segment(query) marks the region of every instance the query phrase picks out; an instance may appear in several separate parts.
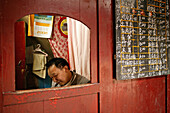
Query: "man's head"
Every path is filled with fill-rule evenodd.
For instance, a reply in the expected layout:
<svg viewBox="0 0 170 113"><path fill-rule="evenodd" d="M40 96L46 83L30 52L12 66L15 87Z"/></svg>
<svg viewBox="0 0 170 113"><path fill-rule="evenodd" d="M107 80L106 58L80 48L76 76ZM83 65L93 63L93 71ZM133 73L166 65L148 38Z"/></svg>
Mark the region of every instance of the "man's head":
<svg viewBox="0 0 170 113"><path fill-rule="evenodd" d="M68 63L65 59L61 58L54 58L50 60L46 65L48 70L48 74L53 81L61 85L64 85L70 81L72 76L71 71L70 73L70 68Z"/></svg>

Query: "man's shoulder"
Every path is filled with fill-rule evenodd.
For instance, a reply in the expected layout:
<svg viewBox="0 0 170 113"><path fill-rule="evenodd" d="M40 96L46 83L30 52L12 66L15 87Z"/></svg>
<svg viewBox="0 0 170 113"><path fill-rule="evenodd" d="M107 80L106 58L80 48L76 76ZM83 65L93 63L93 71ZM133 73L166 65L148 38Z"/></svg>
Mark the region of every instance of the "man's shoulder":
<svg viewBox="0 0 170 113"><path fill-rule="evenodd" d="M74 72L73 71L74 76L76 76L74 81L73 81L72 85L85 84L90 82L90 80L83 76Z"/></svg>

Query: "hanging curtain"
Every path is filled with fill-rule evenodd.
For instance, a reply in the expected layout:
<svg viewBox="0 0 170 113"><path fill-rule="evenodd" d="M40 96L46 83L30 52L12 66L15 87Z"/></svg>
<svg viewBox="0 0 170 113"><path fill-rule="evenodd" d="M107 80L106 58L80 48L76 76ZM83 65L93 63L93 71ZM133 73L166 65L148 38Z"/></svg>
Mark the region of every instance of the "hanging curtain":
<svg viewBox="0 0 170 113"><path fill-rule="evenodd" d="M72 19L68 17L67 16L68 32L68 41L69 57L69 61L71 70L76 70L76 74L77 73L81 75L84 76L89 79L90 79L90 32L89 28L80 22L76 20Z"/></svg>
<svg viewBox="0 0 170 113"><path fill-rule="evenodd" d="M59 57L63 58L68 61L68 44L67 39L68 41L67 37L65 37L61 34L59 29L60 27L60 20L64 17L60 16L55 16L54 23L54 27L53 34L51 39L48 39L51 47L52 49L52 50L54 57Z"/></svg>

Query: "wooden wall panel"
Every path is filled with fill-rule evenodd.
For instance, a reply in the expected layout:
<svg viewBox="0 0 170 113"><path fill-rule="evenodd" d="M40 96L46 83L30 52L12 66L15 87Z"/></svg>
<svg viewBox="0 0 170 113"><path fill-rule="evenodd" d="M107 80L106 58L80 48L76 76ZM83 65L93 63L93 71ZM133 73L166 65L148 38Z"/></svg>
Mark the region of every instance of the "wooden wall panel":
<svg viewBox="0 0 170 113"><path fill-rule="evenodd" d="M0 25L0 113L2 113L2 107L3 105L2 96L3 98L2 93L2 79L3 81L2 74L2 48L1 50L2 46L2 23ZM0 12L2 12L2 7L3 7L2 2L2 0L0 0ZM0 15L1 19L0 17L0 22L2 22L2 13Z"/></svg>
<svg viewBox="0 0 170 113"><path fill-rule="evenodd" d="M15 25L15 88L18 90L22 90L26 88L26 80L25 71L26 73L25 69L26 71L25 66L25 56L26 44L25 40L26 42L25 35L26 37L25 28L25 22L23 21L19 21L21 22L16 22Z"/></svg>
<svg viewBox="0 0 170 113"><path fill-rule="evenodd" d="M40 101L42 101L54 98L58 99L65 98L70 98L76 96L83 95L94 94L99 92L99 85L97 84L86 84L88 85L84 85L80 86L78 85L70 87L58 88L54 88L40 89L36 90L20 91L11 93L5 93L3 97L4 102L2 103L6 106L15 104L28 103Z"/></svg>
<svg viewBox="0 0 170 113"><path fill-rule="evenodd" d="M166 108L167 106L167 113L170 113L170 75L168 75L167 78L167 96L166 100L167 98L167 103L165 104L167 104Z"/></svg>
<svg viewBox="0 0 170 113"><path fill-rule="evenodd" d="M87 113L85 112L98 113L96 112L105 113L120 113L124 112L129 113L141 113L139 112L148 113L153 113L157 112L166 113L166 94L167 96L167 112L170 113L170 76L167 77L167 95L166 92L166 84L164 76L144 79L127 80L119 81L113 79L115 67L113 67L113 47L115 46L113 42L114 37L113 30L114 30L112 14L114 14L112 8L113 0L82 0L79 6L79 2L75 2L75 0L71 0L64 2L67 0L54 0L46 2L46 0L41 0L41 2L38 0L31 0L27 1L23 0L18 1L16 0L11 0L7 1L0 1L3 2L3 18L0 18L3 22L0 28L1 31L0 38L0 58L1 67L0 72L0 105L4 99L5 106L3 108L3 113L31 112L35 112L39 113L44 112L80 112ZM93 94L89 94L89 88L87 88L81 90L67 89L65 90L61 89L57 91L53 90L52 93L48 88L48 91L43 91L39 90L31 92L27 92L19 94L15 94L7 91L15 91L14 85L15 83L15 77L14 66L15 62L14 57L14 24L16 20L27 14L32 13L40 13L56 13L65 15L76 18L76 19L85 21L85 24L93 29L92 36L94 40L95 45L92 51L92 55L94 51L94 58L93 58L95 65L92 71L96 77L97 73L97 67L99 64L99 79L100 83L98 89L93 92L90 89ZM99 57L95 50L98 50L96 41L99 41ZM98 20L96 19L97 15L93 9L98 8ZM95 92L99 92L99 96L100 101L98 107L98 94ZM9 92L4 94L4 98L2 99L2 92ZM60 95L56 98L50 98L56 95ZM24 98L23 103L19 103L22 98ZM97 82L97 77L92 80ZM75 92L79 92L80 95L76 95ZM97 34L98 32L99 39L97 39ZM97 25L92 22L98 22ZM77 12L80 8L81 12ZM83 94L83 90L87 92ZM86 13L90 11L89 15ZM92 16L94 12L96 15ZM44 111L42 109L44 106ZM98 2L98 4L94 3ZM70 92L74 91L74 93ZM41 98L42 96L44 100Z"/></svg>
<svg viewBox="0 0 170 113"><path fill-rule="evenodd" d="M112 10L112 0L98 0L98 9L99 15L98 13L99 23L99 73L100 89L100 112L103 113L107 112L108 113L115 113L112 111L116 108L112 107L115 105L115 101L113 98L113 83L112 85L113 79L113 29Z"/></svg>
<svg viewBox="0 0 170 113"><path fill-rule="evenodd" d="M117 80L113 79L114 77L115 68L113 62L113 56L114 50L113 52L115 46L113 42L114 38L114 34L115 26L113 26L113 20L112 16L114 16L114 10L112 10L112 4L116 1L110 0L99 0L99 54L99 66L100 90L100 112L103 113L107 112L108 113L141 113L139 112L148 113L160 113L158 112L165 113L166 111L166 104L165 106L166 100L166 87L165 76L151 78L147 78L131 80Z"/></svg>
<svg viewBox="0 0 170 113"><path fill-rule="evenodd" d="M97 2L96 0L90 1L92 0L84 0L80 2L80 0L77 1L73 0L52 0L47 2L46 0L32 0L28 1L22 0L19 1L15 0L11 0L7 1L2 1L3 3L2 11L4 12L2 16L3 18L2 31L2 39L1 37L2 44L0 49L2 50L2 63L3 71L2 76L3 74L3 79L2 83L4 87L1 88L3 93L3 112L30 112L31 107L37 107L37 112L42 112L43 106L41 102L45 101L48 102L49 98L53 98L58 94L57 99L62 99L65 103L60 105L60 107L66 105L66 102L72 102L74 99L77 103L71 104L69 105L75 105L74 110L78 112L81 109L76 110L76 107L81 107L78 103L80 100L82 106L85 108L85 112L98 112L98 100L97 93L99 92L99 88L95 88L97 84L88 85L84 86L78 86L78 88L68 88L52 89L48 89L20 91L15 92L15 37L15 33L14 24L17 20L26 15L33 13L44 13L59 14L63 15L68 16L81 21L85 24L90 27L93 40L92 53L93 51L92 57L93 55L92 61L94 66L92 66L93 80L94 84L97 80L97 51L97 22L97 14L96 10ZM40 103L39 107L36 103ZM90 103L85 105L84 105L86 101L86 103ZM86 96L79 96L84 95Z"/></svg>
<svg viewBox="0 0 170 113"><path fill-rule="evenodd" d="M72 97L70 98L58 99L46 101L44 101L44 112L47 113L98 113L98 95L96 94L92 94L94 95L84 95Z"/></svg>
<svg viewBox="0 0 170 113"><path fill-rule="evenodd" d="M34 102L34 103L20 104L14 105L3 107L3 113L43 113L43 102Z"/></svg>
<svg viewBox="0 0 170 113"><path fill-rule="evenodd" d="M3 13L2 14L2 32L1 37L2 35L1 44L2 44L0 50L1 48L2 54L2 65L1 65L3 70L2 73L2 79L3 77L2 85L3 83L2 87L2 91L7 91L12 90L12 92L15 88L15 76L11 76L11 75L15 75L15 62L14 57L15 59L14 50L14 23L11 17L15 14L11 14L11 16L9 12L8 12L10 8L9 7L8 11L3 10L7 7L5 7L7 3L4 1L2 1L3 6L2 9ZM12 27L11 25L12 23Z"/></svg>
<svg viewBox="0 0 170 113"><path fill-rule="evenodd" d="M111 100L116 102L112 105L112 106L114 110L113 111L117 113L123 113L121 112L132 113L165 113L165 106L166 108L165 101L166 100L165 93L165 76L161 76L163 77L158 77L143 79L129 80L119 81L115 81L113 85L114 87L113 86L114 91L112 97L113 95L113 100Z"/></svg>
<svg viewBox="0 0 170 113"><path fill-rule="evenodd" d="M32 0L28 1L22 0L19 1L15 0L11 0L7 1L3 1L3 5L2 9L4 13L2 14L3 19L3 23L2 27L3 31L2 36L2 46L0 46L3 54L2 58L3 62L2 64L3 68L3 78L4 78L2 83L4 87L2 89L1 93L4 92L3 98L4 102L3 113L33 112L42 113L43 106L42 102L45 101L45 105L49 107L47 100L55 95L60 95L56 98L66 98L61 100L59 106L56 110L63 111L67 109L59 109L66 105L70 102L70 106L68 112L70 110L79 112L81 111L86 113L87 112L98 113L98 100L97 93L98 87L92 91L89 91L90 87L86 86L83 94L83 90L71 88L67 90L63 88L56 91L49 89L46 90L22 91L15 92L15 54L14 49L15 51L14 28L14 23L22 17L31 13L44 13L61 14L67 16L72 17L81 21L91 28L91 35L93 39L93 49L92 60L94 66L91 67L95 68L92 70L93 76L93 82L97 81L97 53L97 30L96 32L97 26L97 17L96 6L96 1L86 0L81 1L69 0L70 1L64 0L54 0L50 1L42 0L41 1L37 0ZM76 96L79 95L83 95L85 92L86 96ZM50 109L46 107L45 110L49 111ZM51 112L56 112L54 108ZM91 95L90 92L94 92ZM75 103L71 102L75 100ZM81 3L81 8L79 7ZM80 15L81 12L81 17ZM70 96L67 95L72 95Z"/></svg>

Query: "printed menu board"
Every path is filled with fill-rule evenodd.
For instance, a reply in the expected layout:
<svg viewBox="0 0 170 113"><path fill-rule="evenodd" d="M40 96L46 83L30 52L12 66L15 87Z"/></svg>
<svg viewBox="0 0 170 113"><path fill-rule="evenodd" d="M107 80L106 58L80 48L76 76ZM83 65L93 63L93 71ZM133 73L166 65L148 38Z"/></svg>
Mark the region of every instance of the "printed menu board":
<svg viewBox="0 0 170 113"><path fill-rule="evenodd" d="M155 76L166 75L169 73L168 62L169 57L168 56L169 51L168 47L169 33L169 11L168 0L116 0L115 2L116 8L115 6L116 32L116 79L121 80L138 78L149 77Z"/></svg>

